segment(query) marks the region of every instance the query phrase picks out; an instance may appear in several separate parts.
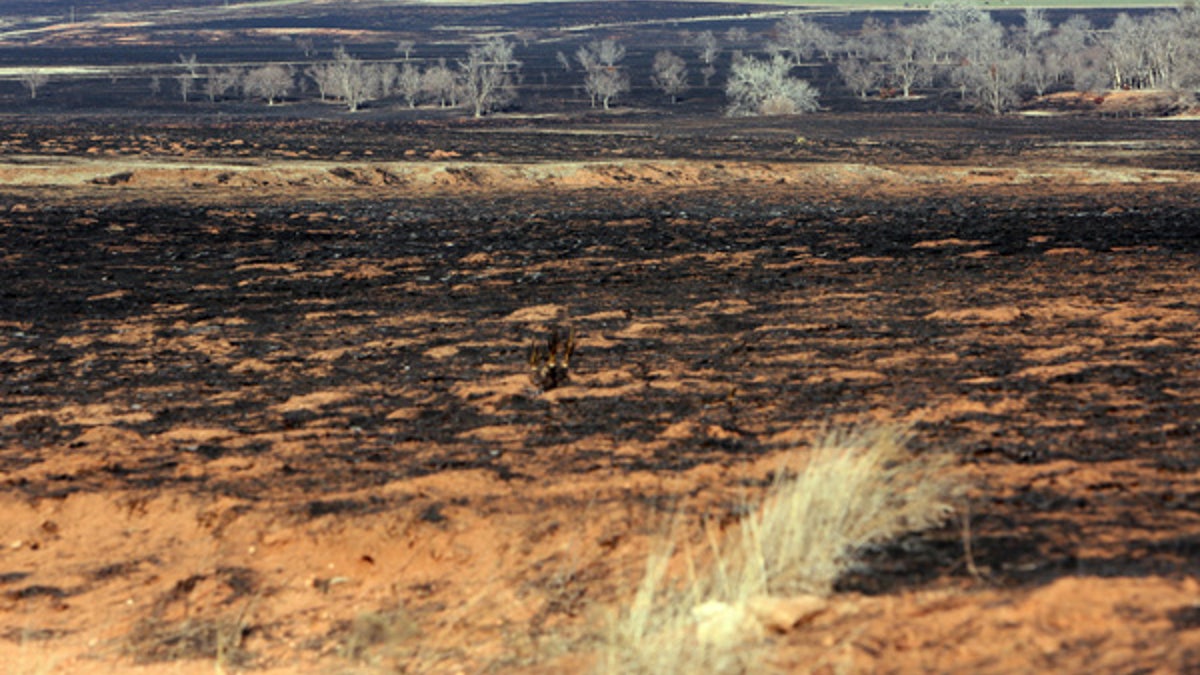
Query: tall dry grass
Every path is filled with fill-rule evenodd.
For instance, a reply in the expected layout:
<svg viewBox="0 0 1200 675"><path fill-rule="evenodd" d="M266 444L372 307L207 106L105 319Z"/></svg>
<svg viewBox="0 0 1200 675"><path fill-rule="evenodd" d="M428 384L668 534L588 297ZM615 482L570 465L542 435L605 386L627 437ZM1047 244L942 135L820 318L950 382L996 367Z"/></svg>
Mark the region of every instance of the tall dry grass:
<svg viewBox="0 0 1200 675"><path fill-rule="evenodd" d="M681 579L667 574L677 550L667 542L649 557L645 574L630 606L613 621L599 669L609 673L726 673L762 670L764 626L779 609L796 617L822 603L820 598L831 593L835 581L855 563L857 554L866 546L939 524L949 517L961 490L948 454L913 453L909 428L892 426L870 426L825 433L807 453L796 452L785 459L760 505L724 538L709 532L710 561L700 569L697 556L682 550L687 570Z"/></svg>

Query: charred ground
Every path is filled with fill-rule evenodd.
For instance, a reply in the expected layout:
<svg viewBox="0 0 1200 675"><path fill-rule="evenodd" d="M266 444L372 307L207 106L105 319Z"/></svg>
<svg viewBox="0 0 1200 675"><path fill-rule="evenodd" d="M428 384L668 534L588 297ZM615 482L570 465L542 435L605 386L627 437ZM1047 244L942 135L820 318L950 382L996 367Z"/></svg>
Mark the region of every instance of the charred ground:
<svg viewBox="0 0 1200 675"><path fill-rule="evenodd" d="M825 425L889 419L913 424L919 448L954 451L972 491L959 523L872 549L839 586L838 613L777 640L782 662L816 669L831 659L852 670L1128 672L1141 667L1196 667L1197 485L1200 209L1196 121L1007 118L852 109L781 120L737 120L649 107L619 114L503 115L481 121L380 108L361 117L298 105L265 114L248 106L183 107L115 114L112 106L35 109L13 97L0 127L0 481L5 487L0 623L6 652L39 670L61 657L67 666L169 661L325 672L370 654L411 670L578 670L598 634L588 611L626 603L659 519L734 524L784 451L803 447ZM545 392L529 378L529 345L565 321L577 330L569 382ZM596 165L601 182L575 184L534 175L537 166ZM97 179L52 178L87 162ZM439 182L418 184L403 168L435 171Z"/></svg>

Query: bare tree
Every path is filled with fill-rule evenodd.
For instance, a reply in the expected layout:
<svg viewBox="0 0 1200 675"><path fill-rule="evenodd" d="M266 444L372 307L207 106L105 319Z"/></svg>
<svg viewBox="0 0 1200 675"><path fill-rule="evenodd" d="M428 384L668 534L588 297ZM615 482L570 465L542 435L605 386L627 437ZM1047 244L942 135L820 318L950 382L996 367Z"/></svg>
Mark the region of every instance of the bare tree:
<svg viewBox="0 0 1200 675"><path fill-rule="evenodd" d="M20 82L28 92L31 100L36 99L40 88L48 82L49 77L45 72L38 68L30 68L21 72L19 76Z"/></svg>
<svg viewBox="0 0 1200 675"><path fill-rule="evenodd" d="M847 55L875 62L887 61L891 40L889 28L882 22L874 17L867 17L863 21L859 30L855 36L843 41L843 50Z"/></svg>
<svg viewBox="0 0 1200 675"><path fill-rule="evenodd" d="M251 70L246 73L242 85L244 96L262 98L267 100L268 105L273 105L292 91L295 83L294 73L291 68L278 64L269 64Z"/></svg>
<svg viewBox="0 0 1200 675"><path fill-rule="evenodd" d="M304 73L316 84L321 101L325 101L332 97L338 97L337 88L336 73L332 63L315 64L307 69Z"/></svg>
<svg viewBox="0 0 1200 675"><path fill-rule="evenodd" d="M597 100L601 101L605 110L609 109L611 101L621 94L630 90L629 78L618 64L624 58L626 51L623 45L611 39L606 39L593 42L578 49L576 55L585 72L584 87L590 98L592 107L596 105Z"/></svg>
<svg viewBox="0 0 1200 675"><path fill-rule="evenodd" d="M386 98L391 96L397 91L400 74L400 68L394 63L375 63L370 66L368 75L373 79L374 91L374 95L381 98Z"/></svg>
<svg viewBox="0 0 1200 675"><path fill-rule="evenodd" d="M466 58L458 61L460 77L465 99L472 108L474 117L479 117L513 101L516 97L514 76L519 70L521 63L513 58L513 45L501 38L493 38L481 44L471 47Z"/></svg>
<svg viewBox="0 0 1200 675"><path fill-rule="evenodd" d="M887 49L887 73L892 85L900 89L903 97L909 98L914 87L924 84L931 79L931 71L922 50L926 37L920 25L898 26L888 35L889 41Z"/></svg>
<svg viewBox="0 0 1200 675"><path fill-rule="evenodd" d="M396 54L402 54L405 61L410 60L411 51L415 48L415 41L408 39L401 39L396 42L394 50Z"/></svg>
<svg viewBox="0 0 1200 675"><path fill-rule="evenodd" d="M178 64L186 71L175 77L180 89L181 97L184 102L188 101L190 93L194 87L195 83L199 76L198 71L199 66L197 57L194 53L189 55L180 54Z"/></svg>
<svg viewBox="0 0 1200 675"><path fill-rule="evenodd" d="M242 74L240 70L235 68L225 68L221 69L209 67L205 71L205 78L203 90L210 102L215 102L230 92L235 90L241 85Z"/></svg>
<svg viewBox="0 0 1200 675"><path fill-rule="evenodd" d="M1037 51L1046 37L1050 32L1052 27L1045 15L1045 10L1028 6L1023 13L1023 24L1018 33L1022 55L1027 57Z"/></svg>
<svg viewBox="0 0 1200 675"><path fill-rule="evenodd" d="M1022 82L1037 96L1043 96L1052 85L1061 79L1065 71L1064 66L1059 54L1043 46L1028 54L1021 57Z"/></svg>
<svg viewBox="0 0 1200 675"><path fill-rule="evenodd" d="M296 39L295 44L301 51L306 59L312 57L316 52L314 41L312 37L302 37Z"/></svg>
<svg viewBox="0 0 1200 675"><path fill-rule="evenodd" d="M676 103L680 94L688 89L686 64L683 59L669 51L664 50L656 53L653 62L651 80L653 85L670 97L672 104Z"/></svg>
<svg viewBox="0 0 1200 675"><path fill-rule="evenodd" d="M729 43L737 45L745 43L749 41L750 37L748 30L741 26L736 26L728 29L725 33L725 40Z"/></svg>
<svg viewBox="0 0 1200 675"><path fill-rule="evenodd" d="M817 53L829 60L839 44L837 36L813 22L791 13L774 27L775 37L768 44L767 48L770 53L786 55L795 65L811 59Z"/></svg>
<svg viewBox="0 0 1200 675"><path fill-rule="evenodd" d="M188 55L180 54L178 64L184 68L192 79L198 78L198 70L199 66L197 57L195 53Z"/></svg>
<svg viewBox="0 0 1200 675"><path fill-rule="evenodd" d="M405 62L400 69L396 79L397 89L410 108L415 108L422 92L423 79L420 71L414 64Z"/></svg>
<svg viewBox="0 0 1200 675"><path fill-rule="evenodd" d="M838 61L837 69L840 76L847 86L861 98L865 99L871 91L877 89L883 81L884 75L879 64L868 61L862 58L854 57L848 57Z"/></svg>
<svg viewBox="0 0 1200 675"><path fill-rule="evenodd" d="M1100 43L1105 52L1105 61L1108 71L1111 85L1115 88L1135 88L1141 86L1141 80L1144 73L1144 45L1145 36L1141 22L1123 12L1117 15L1110 30L1101 36Z"/></svg>
<svg viewBox="0 0 1200 675"><path fill-rule="evenodd" d="M334 52L334 60L330 65L330 75L332 86L330 93L342 99L350 112L357 112L362 104L374 97L377 89L377 79L371 68L360 60L349 55L344 48L338 47Z"/></svg>
<svg viewBox="0 0 1200 675"><path fill-rule="evenodd" d="M585 70L598 66L613 67L625 58L626 51L625 46L610 38L606 39L593 41L587 45L581 46L576 53L577 58Z"/></svg>
<svg viewBox="0 0 1200 675"><path fill-rule="evenodd" d="M705 66L709 66L713 64L719 54L719 45L718 40L714 33L710 30L706 30L694 36L691 40L697 49L697 54L700 60Z"/></svg>
<svg viewBox="0 0 1200 675"><path fill-rule="evenodd" d="M1095 45L1095 31L1090 21L1082 15L1073 15L1057 27L1049 39L1049 48L1061 62L1063 74L1074 88L1086 90L1100 84L1099 80L1103 78L1096 63L1096 56L1100 51Z"/></svg>
<svg viewBox="0 0 1200 675"><path fill-rule="evenodd" d="M572 68L570 58L562 51L560 50L556 52L556 59L559 65L563 68L564 72L571 72Z"/></svg>
<svg viewBox="0 0 1200 675"><path fill-rule="evenodd" d="M428 67L422 77L422 90L429 98L437 101L440 107L457 106L461 93L461 84L458 75L447 66L444 59L440 59L437 63Z"/></svg>
<svg viewBox="0 0 1200 675"><path fill-rule="evenodd" d="M748 58L739 59L733 66L726 87L726 94L730 101L728 115L768 115L797 114L815 111L818 107L818 91L806 81L790 76L792 63L781 55L777 55L767 60Z"/></svg>
<svg viewBox="0 0 1200 675"><path fill-rule="evenodd" d="M190 93L194 86L195 82L195 78L191 75L187 73L182 73L174 77L179 86L181 97L184 102L188 102Z"/></svg>
<svg viewBox="0 0 1200 675"><path fill-rule="evenodd" d="M993 53L982 57L963 68L964 81L970 94L970 99L976 107L994 115L999 115L1010 109L1019 99L1018 90L1021 80L1021 55L1015 51L1008 48L1002 48Z"/></svg>
<svg viewBox="0 0 1200 675"><path fill-rule="evenodd" d="M602 103L602 107L606 110L610 109L611 102L622 94L628 92L631 87L628 75L622 70L615 66L601 66L590 71L585 80L585 89L594 101L598 99Z"/></svg>

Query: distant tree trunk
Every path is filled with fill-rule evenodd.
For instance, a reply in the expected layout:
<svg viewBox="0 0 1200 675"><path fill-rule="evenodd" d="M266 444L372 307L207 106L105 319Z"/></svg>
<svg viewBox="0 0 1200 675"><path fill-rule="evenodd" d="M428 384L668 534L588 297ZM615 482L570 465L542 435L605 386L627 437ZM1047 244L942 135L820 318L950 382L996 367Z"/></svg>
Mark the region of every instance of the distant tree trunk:
<svg viewBox="0 0 1200 675"><path fill-rule="evenodd" d="M36 68L32 68L23 72L20 76L20 81L29 93L31 101L36 99L40 88L48 81L48 76L42 71Z"/></svg>

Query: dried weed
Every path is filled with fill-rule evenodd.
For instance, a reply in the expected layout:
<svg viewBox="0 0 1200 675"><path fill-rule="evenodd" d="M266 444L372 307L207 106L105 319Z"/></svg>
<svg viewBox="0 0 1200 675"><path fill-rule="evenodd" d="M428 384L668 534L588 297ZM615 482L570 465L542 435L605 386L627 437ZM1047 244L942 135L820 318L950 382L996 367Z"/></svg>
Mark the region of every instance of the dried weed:
<svg viewBox="0 0 1200 675"><path fill-rule="evenodd" d="M723 538L711 529L707 532L712 562L699 570L693 552L682 551L688 569L685 580L672 579L668 571L676 549L668 543L652 555L632 605L614 621L598 669L610 673L732 673L763 669L766 632L787 630L823 612L835 581L853 565L862 547L939 524L950 516L961 491L947 454L918 454L909 449L910 431L890 425L827 432L810 452L790 456L780 468L761 505L742 519L738 528ZM799 471L794 465L807 455L807 461Z"/></svg>

